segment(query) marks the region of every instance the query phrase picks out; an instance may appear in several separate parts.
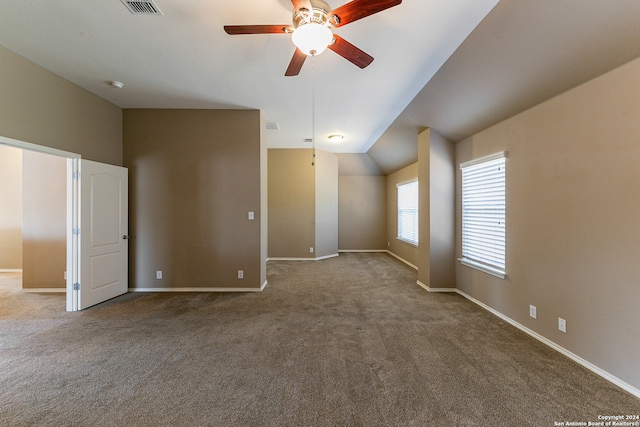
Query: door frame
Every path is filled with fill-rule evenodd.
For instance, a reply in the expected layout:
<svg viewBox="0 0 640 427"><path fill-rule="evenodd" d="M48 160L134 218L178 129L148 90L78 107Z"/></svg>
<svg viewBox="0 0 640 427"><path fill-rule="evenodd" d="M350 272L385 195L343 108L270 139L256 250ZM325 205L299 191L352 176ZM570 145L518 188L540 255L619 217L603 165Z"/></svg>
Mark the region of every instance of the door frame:
<svg viewBox="0 0 640 427"><path fill-rule="evenodd" d="M66 311L75 311L72 304L73 284L74 283L71 272L71 266L77 265L78 259L77 247L73 241L73 225L75 220L72 207L78 205L78 194L68 186L69 176L67 178L67 214L66 223L67 221L66 233L67 237L66 260ZM73 165L78 163L78 159L81 159L81 155L76 153L70 152L6 137L0 135L0 145L47 154L67 159L67 174L73 173Z"/></svg>

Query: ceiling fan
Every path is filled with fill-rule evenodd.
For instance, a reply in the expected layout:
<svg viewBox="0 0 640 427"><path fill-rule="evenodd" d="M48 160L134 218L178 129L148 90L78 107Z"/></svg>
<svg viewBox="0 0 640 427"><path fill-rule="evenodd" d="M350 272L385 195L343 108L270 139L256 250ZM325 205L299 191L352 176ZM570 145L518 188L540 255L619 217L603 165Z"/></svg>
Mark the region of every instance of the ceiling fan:
<svg viewBox="0 0 640 427"><path fill-rule="evenodd" d="M291 0L294 8L293 13L293 24L275 25L228 25L223 27L229 35L256 34L292 34L292 39L297 48L284 76L294 76L298 75L307 56L315 56L328 48L361 68L365 68L372 62L374 58L331 31L331 28L337 28L400 4L403 0L354 0L333 10L324 0Z"/></svg>

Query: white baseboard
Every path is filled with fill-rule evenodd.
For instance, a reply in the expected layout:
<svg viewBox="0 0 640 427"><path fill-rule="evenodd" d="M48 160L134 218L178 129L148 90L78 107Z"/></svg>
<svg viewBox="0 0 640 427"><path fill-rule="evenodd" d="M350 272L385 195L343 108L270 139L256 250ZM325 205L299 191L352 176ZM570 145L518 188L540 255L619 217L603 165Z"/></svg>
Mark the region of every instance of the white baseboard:
<svg viewBox="0 0 640 427"><path fill-rule="evenodd" d="M327 259L340 256L339 255L339 253L334 253L336 254L331 254L326 256L314 258L302 258L280 257L273 257L267 258L267 261L315 261Z"/></svg>
<svg viewBox="0 0 640 427"><path fill-rule="evenodd" d="M584 359L543 336L519 323L460 290L456 289L457 293L488 311L546 345L557 351L598 375L640 399L640 389L633 386Z"/></svg>
<svg viewBox="0 0 640 427"><path fill-rule="evenodd" d="M23 293L24 292L33 293L66 293L66 288L22 288Z"/></svg>
<svg viewBox="0 0 640 427"><path fill-rule="evenodd" d="M402 262L418 271L418 267L392 252L388 250L384 249L379 250L375 250L339 250L339 252L344 252L367 253L386 253L396 258ZM431 292L436 292L430 289L422 284L421 286L427 290ZM447 292L455 292L455 290L447 290Z"/></svg>
<svg viewBox="0 0 640 427"><path fill-rule="evenodd" d="M454 288L432 288L418 280L417 284L429 292L449 292L456 293L457 290Z"/></svg>
<svg viewBox="0 0 640 427"><path fill-rule="evenodd" d="M24 271L21 269L0 269L0 273L21 273Z"/></svg>
<svg viewBox="0 0 640 427"><path fill-rule="evenodd" d="M387 253L396 258L402 262L408 265L416 270L418 270L418 267L413 264L409 262L397 255L392 252L388 251L386 251Z"/></svg>
<svg viewBox="0 0 640 427"><path fill-rule="evenodd" d="M128 292L178 292L182 293L205 292L209 293L218 292L225 293L234 292L262 292L267 285L267 281L266 280L260 288L232 288L210 287L183 287L161 288L142 288L138 287L128 288Z"/></svg>
<svg viewBox="0 0 640 427"><path fill-rule="evenodd" d="M384 249L374 249L370 250L340 250L337 252L342 253L382 253L389 252L388 250Z"/></svg>
<svg viewBox="0 0 640 427"><path fill-rule="evenodd" d="M321 260L328 259L336 257L340 256L339 255L339 253L335 253L333 254L332 254L320 257L315 258L315 260Z"/></svg>

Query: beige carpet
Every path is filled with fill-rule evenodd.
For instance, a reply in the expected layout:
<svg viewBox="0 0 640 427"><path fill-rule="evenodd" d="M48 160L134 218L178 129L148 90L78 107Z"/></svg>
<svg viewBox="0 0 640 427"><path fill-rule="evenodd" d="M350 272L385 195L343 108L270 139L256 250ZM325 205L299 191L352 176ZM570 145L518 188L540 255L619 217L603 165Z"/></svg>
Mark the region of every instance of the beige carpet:
<svg viewBox="0 0 640 427"><path fill-rule="evenodd" d="M0 274L0 426L554 426L554 422L597 421L598 415L640 414L640 401L456 294L429 294L415 284L417 272L385 254L343 254L337 258L316 262L268 262L268 286L263 293L242 294L180 293L128 294L80 313L65 313L64 295L21 293L18 275Z"/></svg>

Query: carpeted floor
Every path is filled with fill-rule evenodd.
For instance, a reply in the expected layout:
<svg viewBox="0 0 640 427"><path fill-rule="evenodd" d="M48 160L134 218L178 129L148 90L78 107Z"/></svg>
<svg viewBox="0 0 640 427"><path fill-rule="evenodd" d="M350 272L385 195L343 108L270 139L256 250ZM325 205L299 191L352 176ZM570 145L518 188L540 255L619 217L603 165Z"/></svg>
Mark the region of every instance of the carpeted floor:
<svg viewBox="0 0 640 427"><path fill-rule="evenodd" d="M0 426L554 426L556 422L598 421L598 415L640 414L640 401L456 294L430 294L416 285L416 272L389 255L357 253L317 262L269 261L267 287L263 293L237 294L189 293L131 293L78 313L66 313L64 295L21 293L19 275L0 274Z"/></svg>

